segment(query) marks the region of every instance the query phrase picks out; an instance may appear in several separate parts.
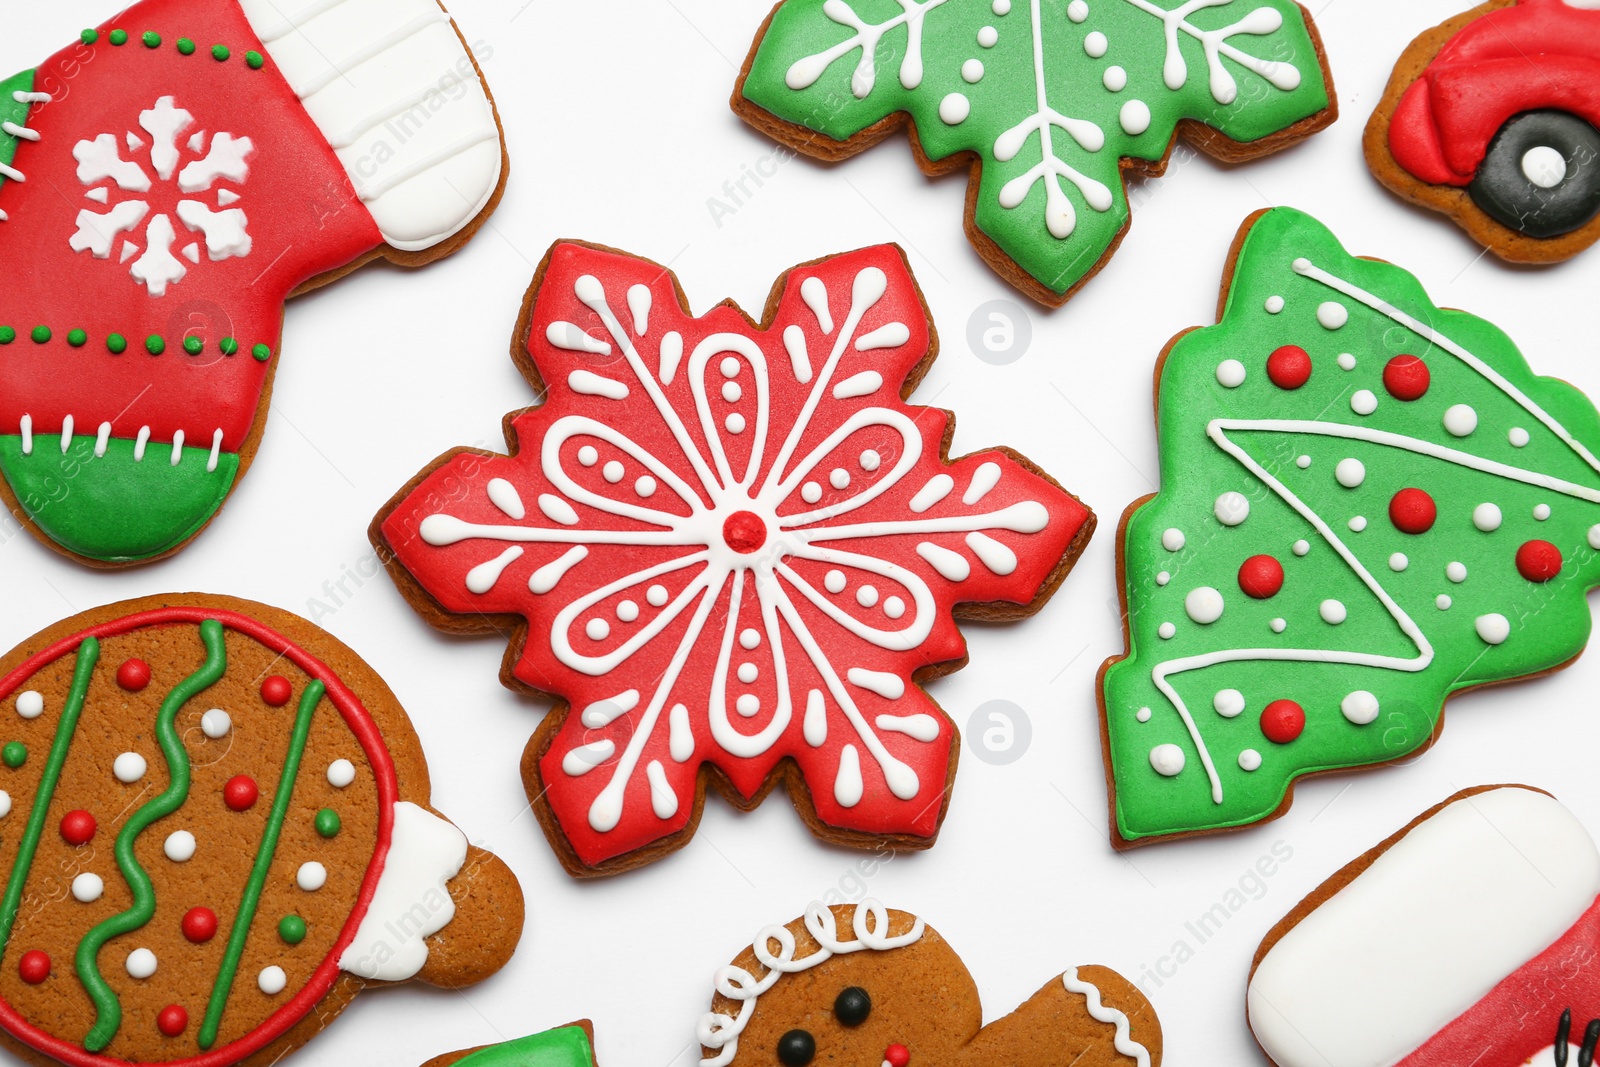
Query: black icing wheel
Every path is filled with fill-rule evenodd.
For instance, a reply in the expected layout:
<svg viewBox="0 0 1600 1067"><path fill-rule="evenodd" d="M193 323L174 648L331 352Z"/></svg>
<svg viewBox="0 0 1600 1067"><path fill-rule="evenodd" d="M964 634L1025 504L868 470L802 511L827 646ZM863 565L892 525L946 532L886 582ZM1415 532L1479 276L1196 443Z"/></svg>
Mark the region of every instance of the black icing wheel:
<svg viewBox="0 0 1600 1067"><path fill-rule="evenodd" d="M1600 130L1582 118L1564 111L1544 110L1521 113L1506 122L1493 139L1468 191L1479 207L1496 220L1521 233L1534 238L1555 238L1578 230L1600 214Z"/></svg>

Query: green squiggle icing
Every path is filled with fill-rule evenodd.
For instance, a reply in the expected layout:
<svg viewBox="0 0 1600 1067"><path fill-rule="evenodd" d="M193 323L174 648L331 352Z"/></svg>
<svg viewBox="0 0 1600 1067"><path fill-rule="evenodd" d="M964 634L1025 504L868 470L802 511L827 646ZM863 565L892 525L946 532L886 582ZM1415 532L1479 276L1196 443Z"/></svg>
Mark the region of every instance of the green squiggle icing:
<svg viewBox="0 0 1600 1067"><path fill-rule="evenodd" d="M0 957L4 956L20 907L21 899L55 792L85 700L86 692L99 657L99 641L90 636L82 642L78 650L72 683L23 835L18 847L18 852L0 906Z"/></svg>
<svg viewBox="0 0 1600 1067"><path fill-rule="evenodd" d="M162 704L155 725L156 737L168 764L171 780L167 790L134 813L117 837L114 852L117 864L134 897L134 906L92 928L77 947L75 971L96 1009L96 1020L83 1041L89 1052L100 1052L118 1032L122 1015L121 1003L98 970L97 956L110 939L144 928L154 916L157 903L151 879L134 856L134 841L157 821L177 811L187 800L191 779L191 765L175 725L176 716L186 703L221 679L227 667L223 625L213 619L200 623L200 635L207 657L201 668L174 688Z"/></svg>
<svg viewBox="0 0 1600 1067"><path fill-rule="evenodd" d="M255 862L234 921L226 951L208 1003L207 1011L198 1036L200 1048L209 1050L215 1042L224 1010L235 979L236 973L275 853L291 799L311 725L313 714L325 691L325 684L314 680L304 690L283 768Z"/></svg>
<svg viewBox="0 0 1600 1067"><path fill-rule="evenodd" d="M580 1026L569 1026L479 1050L458 1061L455 1067L592 1067L594 1059L588 1036Z"/></svg>

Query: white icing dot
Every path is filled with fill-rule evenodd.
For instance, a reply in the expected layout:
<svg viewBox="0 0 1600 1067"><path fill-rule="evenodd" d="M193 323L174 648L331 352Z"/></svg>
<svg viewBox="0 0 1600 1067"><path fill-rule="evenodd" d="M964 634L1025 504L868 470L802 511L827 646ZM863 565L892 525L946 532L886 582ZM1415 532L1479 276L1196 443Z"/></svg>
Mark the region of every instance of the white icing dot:
<svg viewBox="0 0 1600 1067"><path fill-rule="evenodd" d="M748 651L753 650L760 646L762 640L761 635L758 631L752 628L746 628L741 633L739 637L739 642L742 648Z"/></svg>
<svg viewBox="0 0 1600 1067"><path fill-rule="evenodd" d="M980 45L985 48L991 48L995 46L998 41L998 32L994 26L985 26L980 29L977 36L977 40Z"/></svg>
<svg viewBox="0 0 1600 1067"><path fill-rule="evenodd" d="M1216 373L1217 381L1225 387L1231 389L1236 388L1243 384L1247 377L1247 370L1241 361L1234 359L1228 359L1219 364Z"/></svg>
<svg viewBox="0 0 1600 1067"><path fill-rule="evenodd" d="M196 849L196 840L191 832L180 830L169 834L164 843L163 847L165 855L174 862L186 862L194 856Z"/></svg>
<svg viewBox="0 0 1600 1067"><path fill-rule="evenodd" d="M863 452L859 460L860 465L863 470L870 472L878 470L881 466L882 458L878 452L872 450L868 450Z"/></svg>
<svg viewBox="0 0 1600 1067"><path fill-rule="evenodd" d="M1087 35L1084 41L1084 50L1089 57L1098 59L1105 55L1109 46L1109 40L1102 31L1093 31Z"/></svg>
<svg viewBox="0 0 1600 1067"><path fill-rule="evenodd" d="M1366 517L1358 515L1349 520L1348 526L1353 531L1359 533L1364 531L1367 527L1368 523Z"/></svg>
<svg viewBox="0 0 1600 1067"><path fill-rule="evenodd" d="M1119 121L1125 132L1130 136L1140 136L1149 129L1152 119L1150 108L1144 101L1137 99L1129 99L1123 104L1119 114Z"/></svg>
<svg viewBox="0 0 1600 1067"><path fill-rule="evenodd" d="M201 718L201 729L205 736L211 739L216 740L226 736L231 730L231 717L225 710L214 708L204 713Z"/></svg>
<svg viewBox="0 0 1600 1067"><path fill-rule="evenodd" d="M1351 405L1353 411L1361 416L1371 415L1377 408L1377 397L1372 391L1363 389L1358 391L1352 396Z"/></svg>
<svg viewBox="0 0 1600 1067"><path fill-rule="evenodd" d="M1168 552L1177 552L1182 550L1186 543L1186 538L1182 531L1175 528L1170 528L1162 534L1162 545Z"/></svg>
<svg viewBox="0 0 1600 1067"><path fill-rule="evenodd" d="M1238 757L1238 763L1241 769L1247 772L1253 772L1259 769L1262 764L1261 754L1255 749L1244 749Z"/></svg>
<svg viewBox="0 0 1600 1067"><path fill-rule="evenodd" d="M1342 353L1337 358L1337 363L1342 370L1349 371L1354 370L1357 365L1357 360L1351 353Z"/></svg>
<svg viewBox="0 0 1600 1067"><path fill-rule="evenodd" d="M651 606L659 608L665 606L668 602L669 598L669 594L665 587L658 585L653 585L647 590L646 597L647 601Z"/></svg>
<svg viewBox="0 0 1600 1067"><path fill-rule="evenodd" d="M847 585L847 580L842 571L835 569L828 572L824 578L824 585L828 592L835 594L843 592Z"/></svg>
<svg viewBox="0 0 1600 1067"><path fill-rule="evenodd" d="M1324 328L1331 331L1341 329L1348 321L1349 315L1348 308L1337 302L1330 301L1320 304L1316 313L1318 321Z"/></svg>
<svg viewBox="0 0 1600 1067"><path fill-rule="evenodd" d="M1292 550L1295 555L1299 557L1305 557L1309 552L1311 546L1307 540L1302 539L1296 541L1292 546Z"/></svg>
<svg viewBox="0 0 1600 1067"><path fill-rule="evenodd" d="M1010 13L1011 7L1011 0L993 0L992 9L995 15L1002 17Z"/></svg>
<svg viewBox="0 0 1600 1067"><path fill-rule="evenodd" d="M1350 489L1356 488L1363 484L1366 473L1364 463L1351 457L1340 461L1335 470L1335 476L1340 485Z"/></svg>
<svg viewBox="0 0 1600 1067"><path fill-rule="evenodd" d="M1472 518L1476 528L1483 532L1493 532L1501 527L1503 519L1501 509L1493 503L1487 502L1478 505L1474 510Z"/></svg>
<svg viewBox="0 0 1600 1067"><path fill-rule="evenodd" d="M598 462L599 456L598 450L595 447L586 445L580 448L577 454L580 464L586 467L592 467Z"/></svg>
<svg viewBox="0 0 1600 1067"><path fill-rule="evenodd" d="M1153 714L1152 710L1148 707L1141 707L1136 714L1136 719L1141 723L1145 723L1149 722Z"/></svg>
<svg viewBox="0 0 1600 1067"><path fill-rule="evenodd" d="M1186 754L1175 744L1163 744L1152 749L1149 757L1152 767L1164 777L1175 777L1184 770L1186 763Z"/></svg>
<svg viewBox="0 0 1600 1067"><path fill-rule="evenodd" d="M286 988L287 982L286 974L281 967L275 965L264 968L258 975L258 986L263 994L274 996L280 993Z"/></svg>
<svg viewBox="0 0 1600 1067"><path fill-rule="evenodd" d="M16 698L16 712L24 719L35 719L42 715L44 708L43 696L37 691L30 690L22 693Z"/></svg>
<svg viewBox="0 0 1600 1067"><path fill-rule="evenodd" d="M1331 625L1339 625L1345 622L1347 618L1347 610L1341 602L1331 599L1326 599L1319 606L1319 614L1323 621Z"/></svg>
<svg viewBox="0 0 1600 1067"><path fill-rule="evenodd" d="M1459 584L1465 581L1468 575L1467 567L1462 562L1452 562L1447 565L1446 571L1446 575L1449 580L1454 583Z"/></svg>
<svg viewBox="0 0 1600 1067"><path fill-rule="evenodd" d="M12 806L12 802L9 793L0 790L0 818L3 818L9 814Z"/></svg>
<svg viewBox="0 0 1600 1067"><path fill-rule="evenodd" d="M735 703L735 709L742 716L748 718L752 717L760 711L760 700L755 694L746 693L739 696Z"/></svg>
<svg viewBox="0 0 1600 1067"><path fill-rule="evenodd" d="M113 773L118 780L126 784L131 784L140 780L145 774L147 770L147 762L144 757L137 753L129 751L117 756L113 764Z"/></svg>
<svg viewBox="0 0 1600 1067"><path fill-rule="evenodd" d="M901 597L891 596L884 601L882 610L886 616L892 620L898 620L906 614L907 606Z"/></svg>
<svg viewBox="0 0 1600 1067"><path fill-rule="evenodd" d="M1128 79L1126 70L1121 66L1113 65L1104 72L1103 83L1106 89L1112 92L1120 92L1126 87Z"/></svg>
<svg viewBox="0 0 1600 1067"><path fill-rule="evenodd" d="M1236 527L1247 521L1251 507L1248 500L1242 493L1231 491L1218 496L1214 506L1214 514L1218 521L1226 526Z"/></svg>
<svg viewBox="0 0 1600 1067"><path fill-rule="evenodd" d="M1528 181L1536 187L1545 190L1553 189L1562 184L1568 174L1568 165L1565 156L1557 149L1547 145L1538 145L1525 152L1520 161L1521 170Z"/></svg>
<svg viewBox="0 0 1600 1067"><path fill-rule="evenodd" d="M746 427L746 421L743 415L737 412L733 412L728 415L724 422L725 427L728 433L735 435L742 434Z"/></svg>
<svg viewBox="0 0 1600 1067"><path fill-rule="evenodd" d="M939 108L939 115L942 121L948 125L958 125L965 121L970 115L971 107L969 99L963 93L950 93L941 100Z"/></svg>
<svg viewBox="0 0 1600 1067"><path fill-rule="evenodd" d="M630 600L623 600L616 606L616 615L619 620L625 623L631 623L637 620L641 614L638 604Z"/></svg>
<svg viewBox="0 0 1600 1067"><path fill-rule="evenodd" d="M156 973L158 965L157 958L153 952L146 948L138 948L129 954L126 961L126 970L131 977L142 980L150 978Z"/></svg>
<svg viewBox="0 0 1600 1067"><path fill-rule="evenodd" d="M352 763L346 759L337 759L330 764L327 771L327 778L330 784L337 788L345 788L352 784L355 778L355 769Z"/></svg>
<svg viewBox="0 0 1600 1067"><path fill-rule="evenodd" d="M1462 404L1456 404L1447 409L1443 418L1444 428L1452 435L1456 437L1465 437L1471 434L1476 430L1478 423L1478 416L1474 409L1468 405Z"/></svg>
<svg viewBox="0 0 1600 1067"><path fill-rule="evenodd" d="M871 585L863 585L857 589L856 599L862 607L873 607L878 601L879 597L879 593L877 589Z"/></svg>
<svg viewBox="0 0 1600 1067"><path fill-rule="evenodd" d="M327 874L326 868L319 862L311 861L301 865L297 872L296 881L300 889L308 892L312 892L320 889L326 884Z"/></svg>
<svg viewBox="0 0 1600 1067"><path fill-rule="evenodd" d="M961 74L964 80L970 84L976 84L984 77L985 69L983 61L973 58L964 62L961 69Z"/></svg>
<svg viewBox="0 0 1600 1067"><path fill-rule="evenodd" d="M724 383L721 392L725 401L729 403L737 403L742 397L742 388L737 382L729 381Z"/></svg>
<svg viewBox="0 0 1600 1067"><path fill-rule="evenodd" d="M1164 640L1170 640L1176 635L1176 627L1171 622L1166 622L1161 624L1158 630L1158 635Z"/></svg>
<svg viewBox="0 0 1600 1067"><path fill-rule="evenodd" d="M1302 455L1296 459L1296 464L1301 470L1308 469L1312 464L1312 457L1308 455Z"/></svg>
<svg viewBox="0 0 1600 1067"><path fill-rule="evenodd" d="M1086 0L1071 0L1067 8L1067 15L1072 22L1081 24L1088 18L1089 10Z"/></svg>
<svg viewBox="0 0 1600 1067"><path fill-rule="evenodd" d="M819 483L813 482L807 482L802 486L801 493L802 498L806 503L813 504L819 503L823 495L823 490Z"/></svg>
<svg viewBox="0 0 1600 1067"><path fill-rule="evenodd" d="M1213 587L1198 587L1190 592L1185 599L1185 611L1194 622L1203 625L1210 625L1222 617L1226 603L1221 593Z"/></svg>
<svg viewBox="0 0 1600 1067"><path fill-rule="evenodd" d="M1277 634L1283 633L1286 629L1287 625L1286 620L1281 618L1277 618L1271 621L1269 625L1273 632Z"/></svg>
<svg viewBox="0 0 1600 1067"><path fill-rule="evenodd" d="M1395 572L1403 572L1409 567L1409 558L1403 553L1396 552L1391 555L1388 562L1390 569Z"/></svg>
<svg viewBox="0 0 1600 1067"><path fill-rule="evenodd" d="M1435 604L1437 609L1441 611L1447 611L1453 606L1453 600L1449 595L1441 594L1436 597Z"/></svg>
<svg viewBox="0 0 1600 1067"><path fill-rule="evenodd" d="M736 378L739 374L740 370L740 363L738 359L732 356L727 356L720 362L720 371L723 376L728 379Z"/></svg>
<svg viewBox="0 0 1600 1067"><path fill-rule="evenodd" d="M1213 702L1216 712L1226 718L1235 718L1245 710L1246 702L1242 693L1235 689L1226 689L1217 693Z"/></svg>
<svg viewBox="0 0 1600 1067"><path fill-rule="evenodd" d="M1160 571L1156 577L1156 583L1160 586L1166 586L1171 580L1171 574L1167 571Z"/></svg>
<svg viewBox="0 0 1600 1067"><path fill-rule="evenodd" d="M1274 315L1280 314L1284 309L1286 305L1285 299L1280 295L1272 295L1265 301L1264 308L1267 313Z"/></svg>
<svg viewBox="0 0 1600 1067"><path fill-rule="evenodd" d="M851 480L850 473L842 468L835 468L830 475L830 484L837 490L843 490L849 487Z"/></svg>
<svg viewBox="0 0 1600 1067"><path fill-rule="evenodd" d="M1518 448L1526 447L1530 441L1530 435L1526 429L1519 427L1514 427L1509 432L1508 437L1509 443Z"/></svg>
<svg viewBox="0 0 1600 1067"><path fill-rule="evenodd" d="M1375 721L1379 713L1380 705L1375 695L1368 691L1358 690L1347 695L1341 703L1341 712L1348 721L1356 725L1368 725Z"/></svg>
<svg viewBox="0 0 1600 1067"><path fill-rule="evenodd" d="M103 880L96 874L86 872L78 875L72 880L71 890L73 897L81 903L91 903L97 901L102 896L104 888Z"/></svg>
<svg viewBox="0 0 1600 1067"><path fill-rule="evenodd" d="M610 633L610 624L603 619L597 617L590 620L585 627L586 636L592 641L598 642L606 639Z"/></svg>
<svg viewBox="0 0 1600 1067"><path fill-rule="evenodd" d="M1588 532L1587 537L1588 542L1591 548L1600 551L1600 523L1591 527Z"/></svg>
<svg viewBox="0 0 1600 1067"><path fill-rule="evenodd" d="M1497 613L1492 613L1478 617L1475 621L1475 628L1478 635L1484 642L1490 645L1499 645L1505 642L1510 634L1510 625L1505 616Z"/></svg>
<svg viewBox="0 0 1600 1067"><path fill-rule="evenodd" d="M635 483L634 489L637 495L642 498L648 498L653 496L657 490L658 484L653 477L646 475L639 478Z"/></svg>
<svg viewBox="0 0 1600 1067"><path fill-rule="evenodd" d="M602 475L608 483L615 484L619 483L625 475L625 469L622 463L614 460L607 463L602 470Z"/></svg>
<svg viewBox="0 0 1600 1067"><path fill-rule="evenodd" d="M1533 510L1533 517L1538 521L1542 522L1548 520L1551 515L1551 509L1549 505L1540 503Z"/></svg>

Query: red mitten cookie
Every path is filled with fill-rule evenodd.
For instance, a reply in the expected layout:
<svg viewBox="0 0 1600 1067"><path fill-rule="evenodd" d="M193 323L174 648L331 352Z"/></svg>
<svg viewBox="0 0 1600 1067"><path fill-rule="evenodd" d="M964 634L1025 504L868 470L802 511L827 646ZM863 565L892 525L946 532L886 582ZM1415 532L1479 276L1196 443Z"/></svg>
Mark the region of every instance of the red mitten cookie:
<svg viewBox="0 0 1600 1067"><path fill-rule="evenodd" d="M1013 618L1038 610L1065 576L1093 530L1092 513L1021 456L1000 448L948 461L953 420L947 412L905 404L938 349L929 315L900 250L886 245L802 265L777 283L760 326L729 303L695 319L665 268L608 250L562 242L549 252L530 291L513 346L519 366L546 403L506 418L511 457L460 449L441 458L403 490L375 519L371 536L409 600L436 625L455 632L516 631L501 677L510 687L553 694L567 701L545 720L523 758L527 792L566 868L578 876L630 869L684 845L697 825L708 785L748 810L782 781L817 835L846 845L924 848L934 843L958 755L956 728L917 684L965 663L965 645L952 617Z"/></svg>
<svg viewBox="0 0 1600 1067"><path fill-rule="evenodd" d="M1250 1024L1260 1045L1278 1067L1367 1067L1379 1063L1408 1067L1546 1067L1591 1064L1600 1034L1600 973L1595 966L1600 931L1600 853L1582 824L1549 795L1522 785L1465 790L1431 810L1329 879L1273 929L1256 954L1248 996Z"/></svg>
<svg viewBox="0 0 1600 1067"><path fill-rule="evenodd" d="M33 1063L98 1067L130 1063L215 1067L273 1063L320 1031L367 983L413 980L453 987L481 980L505 964L521 933L523 898L509 869L429 808L427 766L405 713L381 679L351 651L301 618L247 601L179 594L111 605L70 619L29 640L0 662L0 859L6 874L0 902L0 1044Z"/></svg>
<svg viewBox="0 0 1600 1067"><path fill-rule="evenodd" d="M88 564L109 566L155 559L177 550L210 521L252 459L262 435L287 297L332 280L379 256L410 266L432 261L463 245L498 201L505 174L498 120L470 53L437 0L144 0L33 69L0 83L0 250L12 263L0 316L0 492L42 540Z"/></svg>

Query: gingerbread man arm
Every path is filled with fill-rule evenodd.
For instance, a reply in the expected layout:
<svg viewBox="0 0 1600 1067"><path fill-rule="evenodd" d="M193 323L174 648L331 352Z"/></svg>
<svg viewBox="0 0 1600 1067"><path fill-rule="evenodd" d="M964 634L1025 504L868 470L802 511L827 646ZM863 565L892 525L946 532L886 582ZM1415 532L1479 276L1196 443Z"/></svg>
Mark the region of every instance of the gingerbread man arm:
<svg viewBox="0 0 1600 1067"><path fill-rule="evenodd" d="M985 1028L962 1052L962 1063L974 1065L1004 1062L1025 1065L1071 1065L1083 1067L1159 1067L1162 1060L1162 1032L1153 1007L1138 989L1115 971L1098 965L1073 969L1052 980L1013 1013Z"/></svg>

